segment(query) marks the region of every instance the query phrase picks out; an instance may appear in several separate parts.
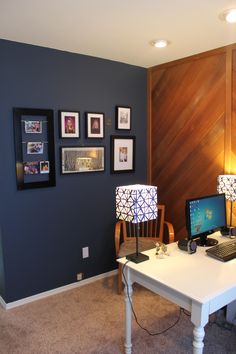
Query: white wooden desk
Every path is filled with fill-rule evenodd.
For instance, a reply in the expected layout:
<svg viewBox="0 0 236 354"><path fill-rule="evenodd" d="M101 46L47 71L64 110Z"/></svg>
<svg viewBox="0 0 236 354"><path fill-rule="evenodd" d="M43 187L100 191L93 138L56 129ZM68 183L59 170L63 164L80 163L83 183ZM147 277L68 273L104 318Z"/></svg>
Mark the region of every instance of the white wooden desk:
<svg viewBox="0 0 236 354"><path fill-rule="evenodd" d="M150 250L142 253L149 255L150 259L142 263L136 264L132 262L128 262L124 269L124 273L127 283L125 286L126 327L125 354L132 354L131 329L132 323L132 313L129 298L132 300L132 284L136 282L185 309L191 312L191 320L194 325L193 336L193 354L202 354L204 345L203 341L205 333L204 328L208 321L209 315L236 299L236 259L230 261L225 263L214 259L206 255L205 247L198 247L196 253L191 255L184 251L178 249L177 243L168 245L168 250L171 256L166 256L162 259L158 259L155 253L155 249ZM211 236L222 241L228 240L216 233ZM127 258L120 258L118 262L125 264Z"/></svg>

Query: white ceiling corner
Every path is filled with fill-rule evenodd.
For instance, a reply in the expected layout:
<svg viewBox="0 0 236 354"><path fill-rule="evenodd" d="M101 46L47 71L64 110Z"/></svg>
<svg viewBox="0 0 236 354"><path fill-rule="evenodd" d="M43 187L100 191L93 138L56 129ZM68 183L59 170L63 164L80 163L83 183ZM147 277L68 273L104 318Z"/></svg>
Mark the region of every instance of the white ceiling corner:
<svg viewBox="0 0 236 354"><path fill-rule="evenodd" d="M31 44L118 61L147 68L153 66L223 46L236 42L236 24L228 24L219 19L220 12L236 6L236 1L212 0L88 0L0 0L0 38L25 43ZM164 38L170 41L170 45L162 49L158 49L150 45L151 40Z"/></svg>

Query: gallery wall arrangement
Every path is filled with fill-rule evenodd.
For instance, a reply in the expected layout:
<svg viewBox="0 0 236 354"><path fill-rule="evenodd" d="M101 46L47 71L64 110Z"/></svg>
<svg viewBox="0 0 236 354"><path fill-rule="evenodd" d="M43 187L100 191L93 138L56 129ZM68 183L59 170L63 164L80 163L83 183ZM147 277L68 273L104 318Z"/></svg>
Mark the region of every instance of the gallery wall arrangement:
<svg viewBox="0 0 236 354"><path fill-rule="evenodd" d="M145 183L147 178L146 159L146 138L147 70L139 67L102 59L8 41L0 40L1 60L0 73L5 84L0 89L2 103L0 108L1 126L0 132L1 160L4 167L0 176L2 202L0 206L0 297L8 303L76 282L78 273L82 273L84 279L105 273L116 269L114 242L115 208L115 186L137 183ZM84 259L81 252L84 247L89 247L89 257Z"/></svg>
<svg viewBox="0 0 236 354"><path fill-rule="evenodd" d="M56 185L55 174L54 135L53 110L45 109L19 108L13 108L14 130L17 186L18 190L29 188L51 187ZM105 146L91 146L87 145L82 146L76 145L70 146L61 146L60 150L61 168L61 174L88 172L100 172L105 171ZM135 136L117 136L111 135L110 144L110 173L135 172ZM72 139L77 144L77 138L81 138L80 127L80 112L66 111L59 111L59 137L62 139ZM95 113L85 112L85 137L88 139L104 139L105 135L105 126L104 113ZM131 107L122 107L116 106L116 130L131 130Z"/></svg>

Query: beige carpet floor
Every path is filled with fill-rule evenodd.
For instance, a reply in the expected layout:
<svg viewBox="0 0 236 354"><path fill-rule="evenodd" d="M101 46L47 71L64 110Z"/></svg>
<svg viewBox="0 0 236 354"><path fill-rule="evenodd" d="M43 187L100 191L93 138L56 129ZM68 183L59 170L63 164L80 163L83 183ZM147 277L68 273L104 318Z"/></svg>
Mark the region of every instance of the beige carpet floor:
<svg viewBox="0 0 236 354"><path fill-rule="evenodd" d="M94 282L88 285L40 300L6 311L0 307L0 354L117 354L124 353L123 345L124 341L124 297L116 293L116 276ZM179 322L172 328L163 334L156 336L151 336L137 326L133 319L133 354L175 354L192 353L192 336L193 326L188 315L182 313ZM134 289L133 303L139 321L151 331L160 331L172 325L178 317L179 311L178 307L162 298L135 284ZM206 329L204 354L230 354L236 353L236 333L235 326L230 331L218 325L223 324L218 319L216 324L207 324Z"/></svg>

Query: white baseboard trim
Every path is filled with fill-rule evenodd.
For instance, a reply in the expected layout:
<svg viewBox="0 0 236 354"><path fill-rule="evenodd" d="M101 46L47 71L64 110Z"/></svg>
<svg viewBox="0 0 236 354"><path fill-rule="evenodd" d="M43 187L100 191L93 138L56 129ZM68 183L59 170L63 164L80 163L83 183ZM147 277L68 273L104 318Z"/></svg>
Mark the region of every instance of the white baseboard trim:
<svg viewBox="0 0 236 354"><path fill-rule="evenodd" d="M44 292L31 296L12 302L8 303L5 303L5 302L0 295L0 305L2 305L5 310L13 309L14 308L31 302L45 298L52 295L58 294L62 292L66 291L83 286L84 285L89 284L101 279L112 276L116 274L117 274L117 270L113 270L96 276L73 283L54 289Z"/></svg>
<svg viewBox="0 0 236 354"><path fill-rule="evenodd" d="M0 305L4 308L6 308L6 304L2 297L0 295Z"/></svg>

